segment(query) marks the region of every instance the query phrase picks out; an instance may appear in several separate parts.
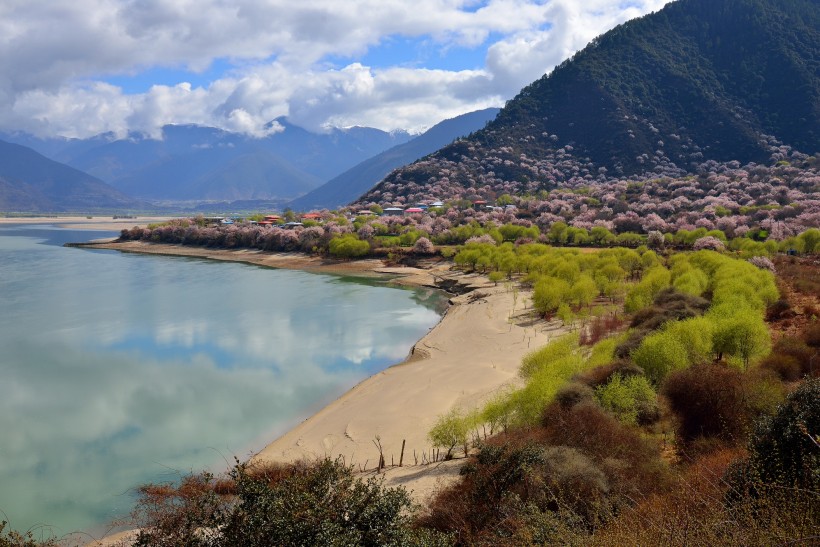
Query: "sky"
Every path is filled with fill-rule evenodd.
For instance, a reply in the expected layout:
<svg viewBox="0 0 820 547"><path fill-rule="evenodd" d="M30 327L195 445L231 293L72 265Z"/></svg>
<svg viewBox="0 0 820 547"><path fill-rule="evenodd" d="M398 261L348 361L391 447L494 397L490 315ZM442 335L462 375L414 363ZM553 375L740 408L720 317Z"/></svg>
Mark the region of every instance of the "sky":
<svg viewBox="0 0 820 547"><path fill-rule="evenodd" d="M22 131L42 137L61 136L85 138L109 131L122 138L130 131L160 138L165 124L199 124L260 137L282 129L273 120L284 116L292 123L318 133L330 127L363 126L419 132L442 120L487 107L497 107L599 35L624 21L661 9L669 0L3 0L0 4L0 131Z"/></svg>

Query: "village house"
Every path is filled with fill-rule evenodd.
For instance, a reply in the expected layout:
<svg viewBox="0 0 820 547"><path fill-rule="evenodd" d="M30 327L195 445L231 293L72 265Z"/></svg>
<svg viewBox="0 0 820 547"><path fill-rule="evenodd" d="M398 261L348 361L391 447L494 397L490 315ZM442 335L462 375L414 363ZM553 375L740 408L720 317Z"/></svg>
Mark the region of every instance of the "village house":
<svg viewBox="0 0 820 547"><path fill-rule="evenodd" d="M263 220L260 221L256 224L264 226L268 226L281 224L282 220L283 220L281 216L277 215L266 215Z"/></svg>
<svg viewBox="0 0 820 547"><path fill-rule="evenodd" d="M404 213L404 209L397 207L388 207L383 210L383 216L402 216Z"/></svg>

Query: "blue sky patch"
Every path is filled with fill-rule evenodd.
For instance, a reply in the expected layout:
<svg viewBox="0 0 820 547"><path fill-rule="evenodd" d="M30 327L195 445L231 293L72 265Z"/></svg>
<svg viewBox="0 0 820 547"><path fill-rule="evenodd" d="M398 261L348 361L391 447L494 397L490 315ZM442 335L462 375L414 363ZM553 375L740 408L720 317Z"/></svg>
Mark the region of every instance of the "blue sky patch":
<svg viewBox="0 0 820 547"><path fill-rule="evenodd" d="M224 77L235 66L226 59L215 59L207 70L198 73L182 68L165 67L157 66L140 70L134 74L130 74L100 77L101 80L121 88L126 94L137 94L146 92L154 85L174 86L183 82L189 82L193 88L200 87L206 88L214 81Z"/></svg>

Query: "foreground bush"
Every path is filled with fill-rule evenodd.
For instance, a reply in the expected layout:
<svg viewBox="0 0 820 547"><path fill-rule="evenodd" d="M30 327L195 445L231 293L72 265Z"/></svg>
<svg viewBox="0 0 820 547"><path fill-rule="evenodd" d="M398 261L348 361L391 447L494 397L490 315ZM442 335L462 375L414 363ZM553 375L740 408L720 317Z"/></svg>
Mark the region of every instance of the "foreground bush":
<svg viewBox="0 0 820 547"><path fill-rule="evenodd" d="M429 545L446 544L446 537L413 530L411 526L410 498L403 488L385 488L379 479L357 480L349 468L328 459L317 463L259 468L237 465L226 480L216 481L208 475L189 477L178 486L156 485L143 487L135 516L141 530L136 545L147 547L178 545L210 547L252 547L264 545Z"/></svg>
<svg viewBox="0 0 820 547"><path fill-rule="evenodd" d="M635 428L627 427L608 415L585 395L574 405L564 401L551 405L543 415L543 426L510 430L489 440L462 470L463 481L439 493L427 513L420 518L420 525L437 530L455 533L460 545L578 544L590 532L612 519L625 507L668 484L668 469L660 459L658 447L644 439Z"/></svg>
<svg viewBox="0 0 820 547"><path fill-rule="evenodd" d="M773 416L763 418L758 422L749 442L749 458L734 469L730 475L739 497L743 497L746 492L760 493L758 485L794 488L813 493L817 496L820 491L820 379L809 379L790 395Z"/></svg>
<svg viewBox="0 0 820 547"><path fill-rule="evenodd" d="M23 534L11 530L7 532L6 528L8 523L5 521L0 521L0 547L58 547L58 541L52 538L43 540L39 540L35 539L34 534L30 531Z"/></svg>
<svg viewBox="0 0 820 547"><path fill-rule="evenodd" d="M689 545L728 546L812 545L816 543L820 512L820 498L817 493L803 495L793 489L770 491L768 496L754 500L746 499L734 504L727 504L724 497L730 486L721 478L729 465L740 454L735 450L724 449L700 458L684 469L676 484L666 492L649 498L634 508L627 509L605 527L584 541L585 545L603 546L622 545L671 546Z"/></svg>

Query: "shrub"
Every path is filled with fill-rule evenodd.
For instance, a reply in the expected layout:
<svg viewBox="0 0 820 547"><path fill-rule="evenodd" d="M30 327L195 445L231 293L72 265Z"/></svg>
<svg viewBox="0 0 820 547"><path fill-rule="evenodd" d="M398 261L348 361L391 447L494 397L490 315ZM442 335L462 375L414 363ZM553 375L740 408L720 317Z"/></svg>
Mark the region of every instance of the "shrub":
<svg viewBox="0 0 820 547"><path fill-rule="evenodd" d="M370 251L370 244L366 241L359 240L354 234L346 234L341 236L331 239L329 243L329 251L331 255L342 258L355 258L367 255Z"/></svg>
<svg viewBox="0 0 820 547"><path fill-rule="evenodd" d="M569 301L571 285L563 279L552 277L544 277L535 283L532 300L534 308L541 314L551 314L555 312L561 304Z"/></svg>
<svg viewBox="0 0 820 547"><path fill-rule="evenodd" d="M677 277L673 283L673 286L677 291L695 296L700 296L708 289L708 278L701 270L692 270Z"/></svg>
<svg viewBox="0 0 820 547"><path fill-rule="evenodd" d="M723 251L725 248L724 242L717 238L712 236L707 236L698 239L694 242L693 247L694 251L703 250Z"/></svg>
<svg viewBox="0 0 820 547"><path fill-rule="evenodd" d="M741 359L746 369L751 359L764 355L768 352L771 346L771 338L767 327L762 317L752 310L747 308L737 310L730 317L721 317L717 314L714 315L713 346L718 358L722 358L723 354L728 354Z"/></svg>
<svg viewBox="0 0 820 547"><path fill-rule="evenodd" d="M566 335L549 342L549 343L543 347L529 353L523 358L520 373L522 377L529 378L539 372L562 368L566 363L570 366L577 366L580 362L580 356L578 352L578 335Z"/></svg>
<svg viewBox="0 0 820 547"><path fill-rule="evenodd" d="M647 244L650 248L657 249L664 247L665 242L664 235L659 231L649 231L647 239Z"/></svg>
<svg viewBox="0 0 820 547"><path fill-rule="evenodd" d="M570 382L562 387L556 394L555 398L557 403L563 408L568 409L580 403L590 401L595 398L595 391L587 385L579 382Z"/></svg>
<svg viewBox="0 0 820 547"><path fill-rule="evenodd" d="M793 315L793 313L790 314L791 309L791 305L786 299L779 299L769 306L766 311L766 319L769 321L775 321Z"/></svg>
<svg viewBox="0 0 820 547"><path fill-rule="evenodd" d="M611 377L608 383L595 389L596 397L603 408L611 412L622 422L627 424L650 423L657 419L658 413L656 394L645 377L638 375L624 377L617 373Z"/></svg>
<svg viewBox="0 0 820 547"><path fill-rule="evenodd" d="M415 242L413 246L413 252L418 254L431 255L436 253L436 249L432 242L427 238L422 236L418 238Z"/></svg>
<svg viewBox="0 0 820 547"><path fill-rule="evenodd" d="M220 546L291 545L324 545L337 544L379 545L402 542L409 534L409 516L405 513L410 507L410 498L403 488L384 488L382 480L371 478L365 481L356 480L349 468L327 460L308 466L295 466L291 472L275 481L267 481L265 474L250 474L242 465L235 468L233 475L238 487L238 500L222 528Z"/></svg>
<svg viewBox="0 0 820 547"><path fill-rule="evenodd" d="M692 295L679 292L673 289L665 289L657 294L651 306L640 310L633 317L630 327L647 331L657 329L671 321L676 321L696 317L702 314L708 307L709 303L705 299Z"/></svg>
<svg viewBox="0 0 820 547"><path fill-rule="evenodd" d="M479 454L461 469L462 481L438 493L433 501L427 514L421 517L420 524L438 531L455 532L463 544L475 544L480 537L492 537L499 520L505 512L513 490L523 483L527 484L544 460L542 449L530 440L513 437L504 434L482 446Z"/></svg>
<svg viewBox="0 0 820 547"><path fill-rule="evenodd" d="M773 352L761 362L760 366L764 369L770 370L778 375L778 377L785 381L794 381L798 379L802 376L802 368L800 362L795 358L789 355L778 354Z"/></svg>
<svg viewBox="0 0 820 547"><path fill-rule="evenodd" d="M630 313L635 312L649 306L660 291L669 286L671 279L671 275L669 271L661 266L657 266L647 271L642 280L627 293L625 304L625 310Z"/></svg>
<svg viewBox="0 0 820 547"><path fill-rule="evenodd" d="M817 494L820 484L820 434L820 379L809 379L790 395L773 416L763 417L757 422L748 444L749 458L740 463L730 472L729 479L735 488L729 497L742 497L748 493L760 495L767 485L790 488L797 488Z"/></svg>
<svg viewBox="0 0 820 547"><path fill-rule="evenodd" d="M702 314L709 306L709 301L703 298L685 293L680 293L671 288L660 291L655 298L653 304L664 309L677 311L681 314L679 318L689 317Z"/></svg>
<svg viewBox="0 0 820 547"><path fill-rule="evenodd" d="M665 333L674 337L684 346L686 350L687 360L689 365L708 362L713 352L713 325L712 321L705 317L694 317L692 318L668 323L664 330Z"/></svg>
<svg viewBox="0 0 820 547"><path fill-rule="evenodd" d="M499 281L503 280L505 276L503 272L497 271L493 271L488 274L488 279L496 285L497 285Z"/></svg>
<svg viewBox="0 0 820 547"><path fill-rule="evenodd" d="M807 345L814 348L820 348L820 321L815 321L809 325L808 325L804 331L803 337Z"/></svg>
<svg viewBox="0 0 820 547"><path fill-rule="evenodd" d="M673 411L679 419L678 436L685 443L690 443L700 437L715 437L735 443L744 438L750 417L744 403L744 390L742 373L736 369L714 364L703 364L670 374L661 387L661 391L667 398Z"/></svg>
<svg viewBox="0 0 820 547"><path fill-rule="evenodd" d="M11 530L6 530L7 521L0 521L0 547L57 547L63 543L53 538L39 540L34 538L34 533L30 530L22 534Z"/></svg>
<svg viewBox="0 0 820 547"><path fill-rule="evenodd" d="M582 544L591 546L632 545L743 545L756 546L790 544L813 544L816 540L820 504L817 493L801 496L794 490L771 491L766 499L751 499L747 497L732 505L723 502L727 484L720 479L733 459L738 457L739 451L724 448L702 456L683 469L681 477L674 488L641 504L635 509L622 512L616 520Z"/></svg>
<svg viewBox="0 0 820 547"><path fill-rule="evenodd" d="M542 417L543 432L540 438L551 445L572 447L578 449L600 465L610 479L610 496L620 499L619 504L626 504L663 489L668 483L669 469L661 459L658 445L642 436L638 429L621 423L595 404L582 403L566 409L555 403L546 408Z"/></svg>
<svg viewBox="0 0 820 547"><path fill-rule="evenodd" d="M626 359L618 359L605 365L599 366L576 376L577 380L593 388L596 388L608 383L613 376L617 374L624 378L631 376L644 374L643 369Z"/></svg>
<svg viewBox="0 0 820 547"><path fill-rule="evenodd" d="M614 313L596 317L592 319L587 328L582 330L580 342L581 345L593 345L597 343L622 327L625 322L625 318Z"/></svg>
<svg viewBox="0 0 820 547"><path fill-rule="evenodd" d="M386 488L380 479L357 480L350 469L336 462L323 460L311 464L275 465L258 468L239 463L231 472L227 481L215 481L208 475L187 477L178 487L167 485L149 485L141 488L135 516L140 529L136 546L178 545L212 547L250 547L260 545L354 545L417 544L420 536L411 527L410 498L403 488ZM426 537L434 544L442 544L442 536L430 534Z"/></svg>
<svg viewBox="0 0 820 547"><path fill-rule="evenodd" d="M760 256L756 256L749 259L748 258L748 262L757 267L763 269L770 271L772 273L776 273L775 267L772 261L768 257Z"/></svg>

